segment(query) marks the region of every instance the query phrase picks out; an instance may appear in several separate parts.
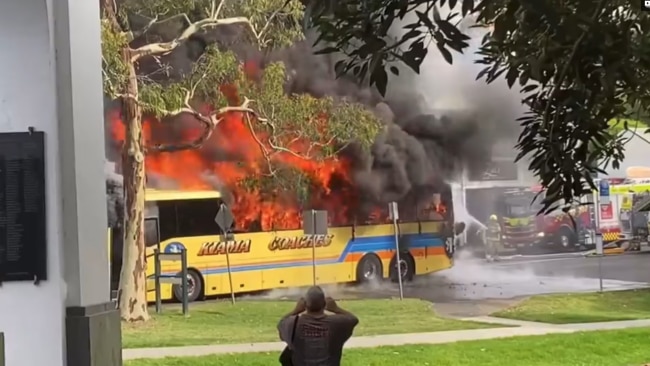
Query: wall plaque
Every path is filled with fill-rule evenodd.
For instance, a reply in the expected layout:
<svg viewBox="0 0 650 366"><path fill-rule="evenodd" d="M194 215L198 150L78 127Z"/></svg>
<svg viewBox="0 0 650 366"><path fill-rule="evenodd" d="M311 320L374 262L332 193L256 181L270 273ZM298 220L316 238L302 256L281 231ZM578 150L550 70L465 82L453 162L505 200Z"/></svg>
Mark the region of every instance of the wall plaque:
<svg viewBox="0 0 650 366"><path fill-rule="evenodd" d="M45 184L44 133L34 131L30 127L30 132L18 133L0 133L0 283L10 281L33 281L37 285L39 281L47 279L47 253Z"/></svg>

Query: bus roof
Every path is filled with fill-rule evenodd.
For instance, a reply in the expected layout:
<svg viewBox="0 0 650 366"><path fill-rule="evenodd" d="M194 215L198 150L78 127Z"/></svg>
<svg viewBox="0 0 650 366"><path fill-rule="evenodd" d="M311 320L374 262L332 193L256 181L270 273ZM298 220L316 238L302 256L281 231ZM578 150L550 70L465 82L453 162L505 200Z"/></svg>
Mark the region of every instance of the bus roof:
<svg viewBox="0 0 650 366"><path fill-rule="evenodd" d="M145 199L147 202L158 201L186 200L209 199L221 198L221 195L219 191L198 190L168 190L146 189L145 194Z"/></svg>

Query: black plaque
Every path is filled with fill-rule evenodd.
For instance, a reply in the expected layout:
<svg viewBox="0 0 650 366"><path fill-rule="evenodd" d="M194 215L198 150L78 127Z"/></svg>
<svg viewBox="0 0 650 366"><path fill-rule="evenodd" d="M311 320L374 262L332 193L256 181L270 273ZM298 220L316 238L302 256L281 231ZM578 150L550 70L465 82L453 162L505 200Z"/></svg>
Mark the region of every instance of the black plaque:
<svg viewBox="0 0 650 366"><path fill-rule="evenodd" d="M47 260L45 184L44 141L44 132L31 132L17 133L0 133L0 283L10 281L33 281L37 285L39 281L47 279Z"/></svg>

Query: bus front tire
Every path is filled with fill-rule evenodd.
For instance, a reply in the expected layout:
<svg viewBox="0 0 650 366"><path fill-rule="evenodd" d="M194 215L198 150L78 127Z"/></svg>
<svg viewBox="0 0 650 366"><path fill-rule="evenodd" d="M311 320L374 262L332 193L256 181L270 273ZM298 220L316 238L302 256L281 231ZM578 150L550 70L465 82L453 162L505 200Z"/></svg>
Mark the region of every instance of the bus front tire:
<svg viewBox="0 0 650 366"><path fill-rule="evenodd" d="M361 258L357 265L356 275L356 279L358 284L380 281L383 277L383 268L382 263L380 259L376 254L372 253L368 253Z"/></svg>
<svg viewBox="0 0 650 366"><path fill-rule="evenodd" d="M401 271L402 277L402 281L409 282L413 280L415 273L415 263L413 258L410 253L406 252L400 252ZM398 272L396 264L396 255L390 260L390 271L389 275L392 282L398 282Z"/></svg>
<svg viewBox="0 0 650 366"><path fill-rule="evenodd" d="M203 279L201 275L194 269L188 269L188 302L193 302L199 299L203 296ZM183 297L181 285L173 285L172 289L175 300L179 302L182 302Z"/></svg>

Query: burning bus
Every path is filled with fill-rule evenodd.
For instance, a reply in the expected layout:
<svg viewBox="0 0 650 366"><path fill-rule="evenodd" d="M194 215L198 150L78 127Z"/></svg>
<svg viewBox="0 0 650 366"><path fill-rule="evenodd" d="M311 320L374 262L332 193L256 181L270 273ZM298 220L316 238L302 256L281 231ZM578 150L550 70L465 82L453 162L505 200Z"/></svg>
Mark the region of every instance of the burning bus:
<svg viewBox="0 0 650 366"><path fill-rule="evenodd" d="M221 241L222 233L214 222L214 218L225 198L218 191L166 190L147 189L146 196L145 242L148 255L155 249L165 252L187 251L188 267L189 300L194 301L204 297L227 294L231 291L228 275L230 271L234 293L244 293L279 288L308 286L314 284L329 284L353 282L361 283L386 279L397 280L397 265L400 265L402 280L409 281L416 276L428 274L449 268L453 265L453 237L459 230L454 221L451 191L448 185L442 185L440 191L433 194L430 202L424 202L415 210L410 206L407 211L417 212L413 217L406 212L403 219L398 220L397 230L398 246L393 224L383 210L377 210L368 218L347 223L337 222L335 208L328 210L330 224L327 235L319 236L304 235L298 221L289 227L290 217L284 217L282 222L278 222L274 211L264 209L261 203L257 210L248 211L250 219L256 214L258 218L242 226L245 221L236 215L234 240ZM116 291L121 265L121 232L108 230L111 241L111 278ZM162 299L182 300L181 290L177 285L161 284ZM162 262L162 275L175 275L181 271L179 262ZM149 301L153 301L153 265L147 265ZM396 261L398 247L400 251L400 263ZM231 208L235 212L239 212L235 203ZM263 226L262 221L276 226ZM226 252L230 258L228 266Z"/></svg>
<svg viewBox="0 0 650 366"><path fill-rule="evenodd" d="M428 179L400 197L388 196L399 203L399 217L396 234L393 223L388 220L387 194L394 185L380 192L360 188L355 179L354 161L344 156L310 160L284 152L274 153L275 170L268 172L268 158L242 120L234 117L223 120L202 149L181 151L167 154L149 154L145 157L147 172L145 239L148 256L155 248L165 253L186 250L188 261L189 299L193 301L204 297L231 293L229 272L234 293L245 293L278 288L337 283L378 281L384 279L397 280L398 267L404 280L450 268L453 264L455 248L454 237L463 230L463 225L455 225L451 188L441 180ZM304 236L301 214L306 209L327 210L329 228L326 236ZM111 231L111 274L113 289L117 289L122 261L122 234L118 225L124 218L117 218ZM228 206L234 216L234 238L225 242L214 218L222 202ZM166 134L167 125L146 122L144 130L146 142ZM162 299L181 299L181 289L172 284L161 284ZM119 142L124 140L124 125L117 118L110 129L113 139ZM178 274L181 264L162 262L163 275ZM148 289L153 290L153 265L147 265ZM373 188L377 181L366 179L366 187ZM114 208L113 213L125 212L122 208ZM149 290L149 300L153 300L154 292ZM401 253L397 262L397 247Z"/></svg>

